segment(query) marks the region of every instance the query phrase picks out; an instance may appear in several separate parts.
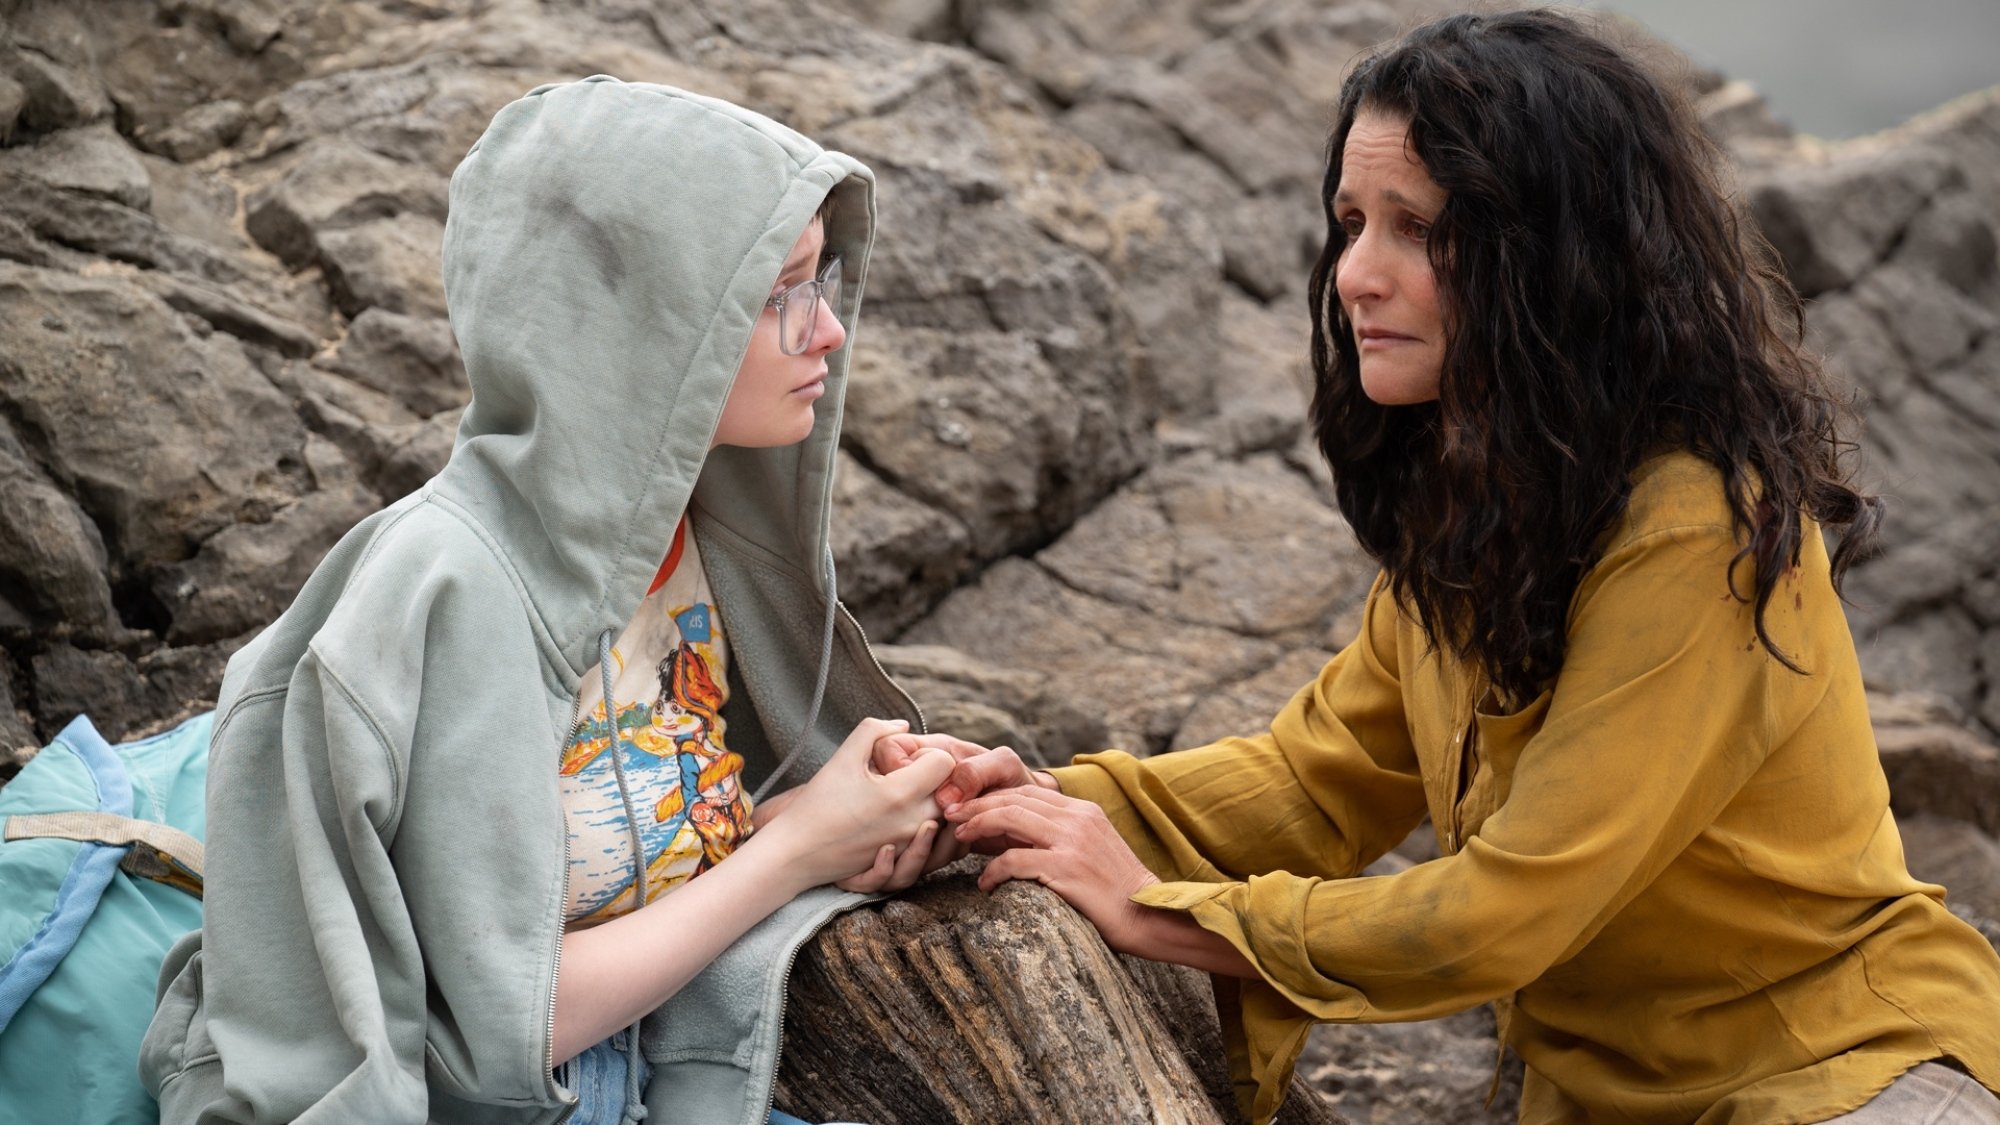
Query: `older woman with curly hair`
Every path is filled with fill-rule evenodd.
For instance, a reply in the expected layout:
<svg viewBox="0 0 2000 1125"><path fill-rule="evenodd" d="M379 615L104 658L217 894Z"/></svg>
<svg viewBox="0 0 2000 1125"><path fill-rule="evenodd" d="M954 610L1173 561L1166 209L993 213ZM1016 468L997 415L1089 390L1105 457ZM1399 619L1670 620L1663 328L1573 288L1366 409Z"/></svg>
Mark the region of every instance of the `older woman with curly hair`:
<svg viewBox="0 0 2000 1125"><path fill-rule="evenodd" d="M1848 474L1839 402L1801 343L1800 303L1719 187L1717 156L1682 105L1625 54L1559 13L1453 16L1424 26L1363 62L1343 86L1324 182L1328 239L1311 280L1315 429L1345 515L1381 569L1354 641L1259 734L1144 760L1109 751L1039 775L1002 750L964 758L939 793L960 842L1000 850L981 878L1041 880L1088 915L1115 949L1214 971L1244 1113L1269 1120L1312 1021L1417 1021L1497 1000L1503 1040L1525 1059L1524 1122L2000 1121L2000 957L1905 866L1837 583L1877 533L1879 506ZM1429 814L1443 856L1387 877L1357 877ZM1843 529L1830 555L1821 528Z"/></svg>

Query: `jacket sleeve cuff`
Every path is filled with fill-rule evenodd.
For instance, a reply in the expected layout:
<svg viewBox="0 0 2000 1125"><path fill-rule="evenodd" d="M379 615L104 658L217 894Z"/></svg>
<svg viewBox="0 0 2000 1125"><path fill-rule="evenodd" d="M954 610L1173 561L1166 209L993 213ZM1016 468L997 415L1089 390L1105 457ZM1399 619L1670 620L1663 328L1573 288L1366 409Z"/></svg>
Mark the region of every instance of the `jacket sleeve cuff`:
<svg viewBox="0 0 2000 1125"><path fill-rule="evenodd" d="M1049 767L1043 771L1054 777L1064 795L1090 800L1100 805L1106 802L1099 798L1120 796L1120 792L1117 786L1102 769L1085 761L1093 755L1082 755L1070 765Z"/></svg>
<svg viewBox="0 0 2000 1125"><path fill-rule="evenodd" d="M1232 887L1241 885L1229 883L1190 882L1154 882L1131 896L1131 901L1145 906L1187 912L1192 911L1196 906L1228 893Z"/></svg>
<svg viewBox="0 0 2000 1125"><path fill-rule="evenodd" d="M1304 1016L1324 1020L1349 1020L1363 1017L1368 1007L1358 992L1338 985L1327 995L1326 982L1314 966L1302 926L1277 923L1275 919L1300 917L1290 901L1306 891L1293 877L1280 873L1243 882L1163 882L1150 885L1135 893L1130 900L1140 905L1184 912L1202 928L1227 940L1259 973L1263 980Z"/></svg>

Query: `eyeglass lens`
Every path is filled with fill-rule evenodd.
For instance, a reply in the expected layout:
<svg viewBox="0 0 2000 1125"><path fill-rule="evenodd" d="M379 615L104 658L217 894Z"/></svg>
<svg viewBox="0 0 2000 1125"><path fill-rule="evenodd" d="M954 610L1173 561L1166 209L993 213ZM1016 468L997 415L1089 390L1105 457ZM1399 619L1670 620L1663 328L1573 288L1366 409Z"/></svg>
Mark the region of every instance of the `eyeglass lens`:
<svg viewBox="0 0 2000 1125"><path fill-rule="evenodd" d="M780 339L782 350L789 355L803 354L810 348L819 316L819 304L823 300L837 311L841 276L841 261L837 258L830 261L815 280L801 283L783 294L780 309Z"/></svg>

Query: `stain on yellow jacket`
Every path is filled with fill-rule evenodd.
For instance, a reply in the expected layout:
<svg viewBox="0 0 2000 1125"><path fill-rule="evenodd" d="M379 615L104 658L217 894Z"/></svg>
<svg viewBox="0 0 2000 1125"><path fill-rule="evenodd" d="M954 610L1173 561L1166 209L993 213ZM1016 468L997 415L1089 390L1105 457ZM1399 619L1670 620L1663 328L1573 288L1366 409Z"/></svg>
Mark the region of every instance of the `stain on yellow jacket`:
<svg viewBox="0 0 2000 1125"><path fill-rule="evenodd" d="M1427 1019L1498 999L1506 1039L1527 1063L1522 1122L1811 1123L1857 1107L1917 1061L1953 1055L1989 1088L2000 1087L2000 958L1980 935L1945 909L1941 889L1909 876L1876 750L1853 646L1817 527L1809 524L1801 565L1781 577L1766 617L1770 635L1808 674L1790 672L1755 641L1752 608L1731 595L1727 570L1738 549L1717 472L1689 454L1669 454L1640 467L1627 512L1573 598L1566 661L1552 689L1516 708L1495 707L1473 669L1433 648L1377 581L1358 637L1258 735L1142 760L1112 750L1055 771L1064 791L1097 802L1162 882L1134 900L1184 912L1243 951L1264 979L1218 987L1240 1106L1254 1122L1271 1119L1312 1020L1375 1022ZM1390 877L1354 877L1429 813L1445 855Z"/></svg>

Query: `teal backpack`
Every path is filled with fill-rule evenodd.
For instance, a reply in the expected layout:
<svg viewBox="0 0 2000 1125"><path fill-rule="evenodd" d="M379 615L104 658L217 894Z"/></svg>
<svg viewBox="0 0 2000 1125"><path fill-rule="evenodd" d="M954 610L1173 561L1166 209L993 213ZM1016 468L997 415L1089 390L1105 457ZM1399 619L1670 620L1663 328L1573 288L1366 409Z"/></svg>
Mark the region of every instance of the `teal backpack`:
<svg viewBox="0 0 2000 1125"><path fill-rule="evenodd" d="M77 718L0 790L0 1122L155 1125L159 1110L138 1079L138 1047L154 1008L157 975L167 949L178 937L201 925L200 879L205 783L213 715L208 712L153 738L117 745L106 742L85 717Z"/></svg>

